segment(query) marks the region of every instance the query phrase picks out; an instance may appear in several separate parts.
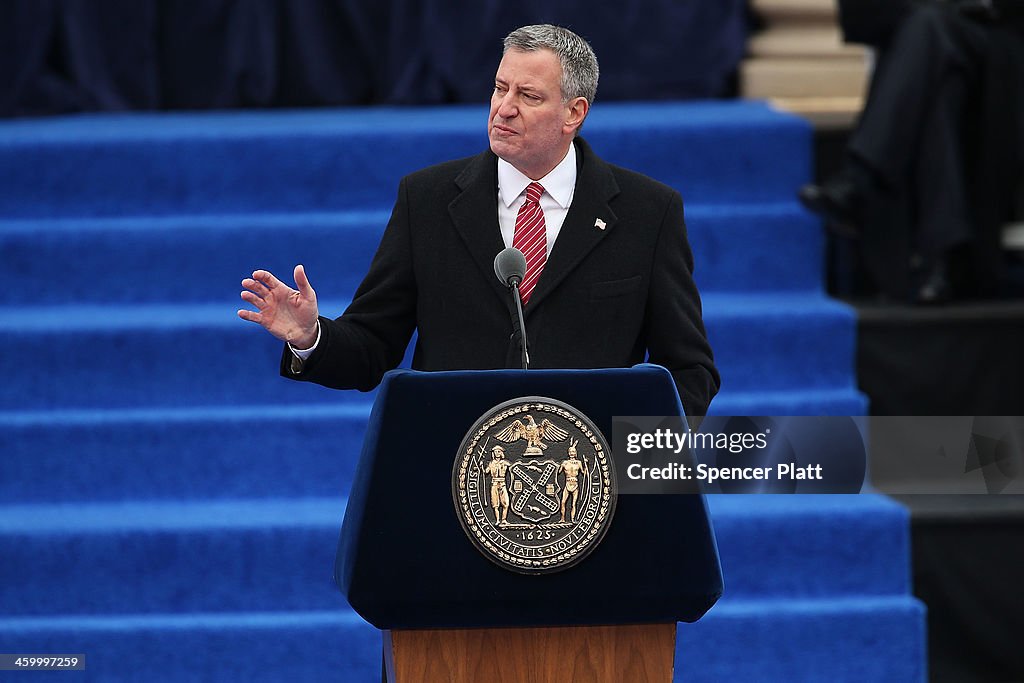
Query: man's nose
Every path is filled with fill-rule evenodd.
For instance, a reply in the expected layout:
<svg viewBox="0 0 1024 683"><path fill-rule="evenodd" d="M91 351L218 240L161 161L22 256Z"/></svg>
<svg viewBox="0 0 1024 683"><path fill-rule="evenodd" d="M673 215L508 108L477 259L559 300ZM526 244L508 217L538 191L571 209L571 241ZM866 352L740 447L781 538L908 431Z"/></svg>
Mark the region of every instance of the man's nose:
<svg viewBox="0 0 1024 683"><path fill-rule="evenodd" d="M500 117L505 119L512 118L519 112L515 105L512 92L508 92L501 98L497 112Z"/></svg>

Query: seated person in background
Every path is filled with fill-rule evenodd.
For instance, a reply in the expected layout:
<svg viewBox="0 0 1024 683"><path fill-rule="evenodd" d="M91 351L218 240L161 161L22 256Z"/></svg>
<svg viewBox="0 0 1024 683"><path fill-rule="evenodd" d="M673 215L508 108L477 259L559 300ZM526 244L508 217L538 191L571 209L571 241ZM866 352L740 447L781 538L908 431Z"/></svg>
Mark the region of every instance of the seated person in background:
<svg viewBox="0 0 1024 683"><path fill-rule="evenodd" d="M839 0L840 18L846 41L873 44L878 56L866 104L848 144L842 170L821 184L805 185L798 194L804 205L825 218L833 232L861 240L864 264L884 293L901 300L908 296L917 303L941 303L957 296L993 291L1000 263L999 230L1008 216L1019 177L1024 146L1024 0L952 0L948 2L918 2L887 0Z"/></svg>

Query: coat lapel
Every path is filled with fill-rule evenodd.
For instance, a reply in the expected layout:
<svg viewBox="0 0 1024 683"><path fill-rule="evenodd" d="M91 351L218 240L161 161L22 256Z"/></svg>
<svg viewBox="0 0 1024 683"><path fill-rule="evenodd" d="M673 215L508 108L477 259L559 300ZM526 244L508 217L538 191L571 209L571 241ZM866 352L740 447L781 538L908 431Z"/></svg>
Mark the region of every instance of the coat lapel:
<svg viewBox="0 0 1024 683"><path fill-rule="evenodd" d="M504 247L497 218L497 158L488 150L475 157L455 179L456 184L462 191L449 205L449 213L455 227L471 254L474 261L493 291L504 300L508 296L506 289L498 280L494 272L494 258Z"/></svg>
<svg viewBox="0 0 1024 683"><path fill-rule="evenodd" d="M614 228L617 218L607 202L618 193L619 188L608 166L595 155L584 140L577 138L578 168L576 186L572 202L556 241L526 310L527 314L537 309L550 292L554 291L565 278Z"/></svg>

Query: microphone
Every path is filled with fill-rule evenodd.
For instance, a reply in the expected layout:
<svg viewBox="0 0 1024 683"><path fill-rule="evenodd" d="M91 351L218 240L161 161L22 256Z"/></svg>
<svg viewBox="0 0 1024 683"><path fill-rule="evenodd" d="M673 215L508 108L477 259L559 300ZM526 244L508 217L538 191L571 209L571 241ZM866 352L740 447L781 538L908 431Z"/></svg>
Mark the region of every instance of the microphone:
<svg viewBox="0 0 1024 683"><path fill-rule="evenodd" d="M518 287L524 277L527 266L525 257L522 252L515 248L509 247L498 253L494 261L494 267L495 273L499 280L507 287Z"/></svg>
<svg viewBox="0 0 1024 683"><path fill-rule="evenodd" d="M525 257L522 252L512 246L498 253L494 261L494 271L500 282L511 290L516 309L517 316L513 318L513 326L518 325L522 355L522 365L524 370L529 369L529 357L527 347L527 338L519 286L525 275L527 266Z"/></svg>

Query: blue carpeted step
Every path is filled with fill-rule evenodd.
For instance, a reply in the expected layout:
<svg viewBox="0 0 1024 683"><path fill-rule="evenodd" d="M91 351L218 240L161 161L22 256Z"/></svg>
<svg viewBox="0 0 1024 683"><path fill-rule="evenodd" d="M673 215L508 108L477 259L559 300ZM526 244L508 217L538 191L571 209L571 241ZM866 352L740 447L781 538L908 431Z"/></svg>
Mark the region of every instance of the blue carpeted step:
<svg viewBox="0 0 1024 683"><path fill-rule="evenodd" d="M4 433L4 456L0 463L0 499L9 504L147 499L165 500L307 496L329 497L347 494L361 447L370 404L354 402L337 404L281 405L193 408L0 412L0 433ZM863 410L829 410L862 400L854 391L798 392L796 397L752 393L734 402L727 393L714 400L713 415L746 415L861 414Z"/></svg>
<svg viewBox="0 0 1024 683"><path fill-rule="evenodd" d="M7 504L94 501L218 499L273 497L328 497L346 495L358 460L370 407L369 402L347 401L336 404L264 405L192 408L31 411L0 411L0 433L4 434L0 474L0 499ZM715 399L711 413L719 415L746 415L863 414L863 398L851 390L830 392L793 392L797 396L750 393L733 401L727 391Z"/></svg>
<svg viewBox="0 0 1024 683"><path fill-rule="evenodd" d="M0 375L8 379L0 388L0 409L187 406L255 403L363 400L356 392L338 392L283 380L276 374L282 346L255 325L241 321L235 315L236 305L68 306L31 309L0 308L0 345L13 351L0 357ZM848 309L817 294L774 295L710 295L705 298L705 318L725 387L731 391L834 388L849 386L853 360L853 315ZM343 310L344 305L322 302L321 309L326 315Z"/></svg>
<svg viewBox="0 0 1024 683"><path fill-rule="evenodd" d="M167 501L33 505L11 505L0 508L0 601L7 614L64 614L311 609L345 604L332 582L332 568L345 502L340 498L272 500ZM908 592L908 523L905 510L874 496L750 496L710 497L729 599L769 598L790 599L896 595Z"/></svg>
<svg viewBox="0 0 1024 683"><path fill-rule="evenodd" d="M96 614L342 609L348 605L332 580L335 554L346 502L340 497L325 499L189 502L135 502L5 506L0 509L0 599L5 615ZM287 458L282 455L282 469L288 468Z"/></svg>
<svg viewBox="0 0 1024 683"><path fill-rule="evenodd" d="M863 683L924 683L927 679L926 666L925 612L922 605L909 595L878 598L858 598L799 601L775 601L769 600L735 601L725 598L697 623L680 625L678 630L674 680L683 683L718 683L722 681L755 681L766 683Z"/></svg>
<svg viewBox="0 0 1024 683"><path fill-rule="evenodd" d="M119 681L157 680L164 681L255 681L308 680L379 681L381 634L349 611L319 612L104 616L17 617L0 620L0 640L9 652L86 653L87 670L74 680ZM700 622L678 626L674 681L682 683L731 680L776 682L869 681L904 683L927 680L924 665L924 614L920 604L909 597L786 602L773 601L721 602ZM50 680L52 674L19 674L19 680Z"/></svg>
<svg viewBox="0 0 1024 683"><path fill-rule="evenodd" d="M237 304L216 305L74 306L27 309L0 309L0 344L13 351L0 356L0 370L8 379L0 388L0 409L76 408L177 407L247 404L366 401L367 397L359 392L339 392L312 385L285 380L278 375L282 345L256 325L237 319ZM343 309L323 302L324 313Z"/></svg>
<svg viewBox="0 0 1024 683"><path fill-rule="evenodd" d="M909 515L906 509L882 496L868 494L854 495L736 495L719 494L706 497L716 533L725 581L725 595L731 599L765 598L769 596L822 597L896 595L910 593L910 575L906 560L909 556Z"/></svg>
<svg viewBox="0 0 1024 683"><path fill-rule="evenodd" d="M0 306L103 304L237 301L240 280L258 267L270 270L290 283L294 265L303 262L321 298L350 298L366 271L389 216L388 211L353 211L330 213L261 214L0 221L0 251L10 285L0 290ZM687 225L697 267L697 278L703 291L817 289L820 278L822 240L818 224L792 203L744 205L696 205L687 207Z"/></svg>
<svg viewBox="0 0 1024 683"><path fill-rule="evenodd" d="M703 295L718 292L768 292L776 290L796 290L821 291L824 240L820 223L792 201L770 204L722 205L693 205L686 208L686 218L689 237L694 254L696 280Z"/></svg>
<svg viewBox="0 0 1024 683"><path fill-rule="evenodd" d="M337 404L263 405L196 408L0 412L3 457L0 461L0 500L7 504L100 501L315 497L347 496L361 447L371 403L351 401Z"/></svg>
<svg viewBox="0 0 1024 683"><path fill-rule="evenodd" d="M123 304L151 303L218 302L240 307L240 281L258 267L269 270L292 285L293 266L302 262L322 299L351 297L369 265L388 219L388 211L354 211L329 213L261 214L0 221L0 253L13 286L0 291L0 305Z"/></svg>
<svg viewBox="0 0 1024 683"><path fill-rule="evenodd" d="M739 415L748 416L853 415L866 415L868 408L867 398L852 386L852 379L851 386L825 390L743 391L732 391L726 388L717 395L710 406L709 414L721 416Z"/></svg>
<svg viewBox="0 0 1024 683"><path fill-rule="evenodd" d="M474 154L487 147L485 106L250 113L97 115L5 122L0 128L0 217L163 215L185 213L307 212L357 208L391 208L399 176L434 162ZM696 103L607 103L595 108L587 122L586 137L605 159L648 174L680 189L688 203L758 202L791 199L794 189L810 176L810 128L805 122L756 102L727 101Z"/></svg>
<svg viewBox="0 0 1024 683"><path fill-rule="evenodd" d="M722 389L729 391L752 391L811 390L847 388L851 385L854 357L855 315L851 309L819 293L760 294L710 294L703 297L704 320L722 379Z"/></svg>
<svg viewBox="0 0 1024 683"><path fill-rule="evenodd" d="M376 682L381 680L381 633L349 610L332 610L328 607L306 612L249 612L229 614L205 614L19 617L0 619L0 642L5 652L86 654L86 671L56 675L52 672L20 672L11 676L18 681L47 681L60 680L116 682L158 681L168 683L204 681L231 682L330 681Z"/></svg>

